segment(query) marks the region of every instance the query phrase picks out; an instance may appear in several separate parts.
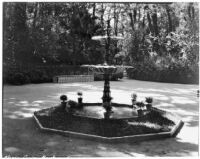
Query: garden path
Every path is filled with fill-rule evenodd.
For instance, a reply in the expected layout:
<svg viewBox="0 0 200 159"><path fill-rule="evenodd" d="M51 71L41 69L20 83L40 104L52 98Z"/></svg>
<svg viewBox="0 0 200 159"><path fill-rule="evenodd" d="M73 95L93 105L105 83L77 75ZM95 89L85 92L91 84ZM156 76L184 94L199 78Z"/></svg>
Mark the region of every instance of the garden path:
<svg viewBox="0 0 200 159"><path fill-rule="evenodd" d="M112 102L120 102L130 104L130 97L132 92L137 92L139 99L143 100L147 96L152 96L154 99L154 106L173 112L180 116L185 123L185 124L181 131L176 138L173 138L161 140L148 141L137 143L109 144L73 138L70 138L54 134L42 133L38 128L32 117L34 111L57 105L60 102L58 97L62 94L67 94L69 99L77 99L76 91L83 90L83 102L101 102L103 83L102 81L85 83L77 83L55 84L50 83L42 84L32 84L20 86L13 86L5 85L3 88L3 117L2 132L3 156L23 157L26 156L34 157L49 156L90 157L96 157L100 156L107 157L122 157L127 156L132 157L155 156L172 156L176 157L181 156L198 156L198 137L199 115L199 101L196 94L199 85L174 84L166 83L150 82L124 79L120 81L111 82L111 96L114 98Z"/></svg>

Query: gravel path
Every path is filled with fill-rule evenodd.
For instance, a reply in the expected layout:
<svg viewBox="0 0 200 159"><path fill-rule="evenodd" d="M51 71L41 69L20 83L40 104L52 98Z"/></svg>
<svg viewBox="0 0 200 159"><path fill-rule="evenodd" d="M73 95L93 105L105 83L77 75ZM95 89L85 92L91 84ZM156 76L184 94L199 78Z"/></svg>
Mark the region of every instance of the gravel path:
<svg viewBox="0 0 200 159"><path fill-rule="evenodd" d="M57 105L60 102L58 97L62 94L66 94L68 98L76 100L77 97L76 92L82 89L84 102L101 102L103 83L102 81L85 83L51 84L53 83L43 84L33 84L21 86L12 86L6 85L3 89L3 122L2 126L3 140L3 156L22 157L26 156L31 157L52 156L61 157L65 156L72 157L96 157L100 156L107 157L125 157L164 156L172 156L176 157L181 156L189 157L194 156L198 156L198 140L199 110L199 101L196 94L199 85L191 85L175 84L151 82L124 79L121 81L111 82L111 95L113 98L113 102L120 102L130 104L130 97L132 92L137 92L140 100L144 100L144 97L151 96L154 98L154 106L166 110L173 112L180 116L185 123L185 124L181 131L176 138L172 138L163 140L158 140L135 143L111 144L99 143L91 141L65 137L59 135L47 133L43 133L39 131L35 122L32 117L34 111L45 108Z"/></svg>

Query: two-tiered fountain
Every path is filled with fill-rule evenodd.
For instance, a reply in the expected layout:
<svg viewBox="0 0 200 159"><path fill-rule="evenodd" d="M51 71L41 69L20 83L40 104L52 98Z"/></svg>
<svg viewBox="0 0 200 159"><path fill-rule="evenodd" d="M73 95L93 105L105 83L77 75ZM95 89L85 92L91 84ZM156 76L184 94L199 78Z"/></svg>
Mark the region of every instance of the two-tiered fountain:
<svg viewBox="0 0 200 159"><path fill-rule="evenodd" d="M111 36L111 32L110 21L109 19L107 22L107 27L106 36L93 36L92 39L100 41L102 45L105 45L105 60L104 64L100 65L84 65L81 67L86 67L90 69L93 73L99 74L103 74L104 80L104 87L102 101L102 105L105 109L106 110L105 114L105 118L109 118L111 114L112 113L113 113L112 109L112 105L111 100L112 100L110 88L110 76L113 74L120 73L118 72L123 72L124 69L128 69L132 68L131 66L117 65L110 65L110 44L115 41L122 40L123 38L119 36Z"/></svg>
<svg viewBox="0 0 200 159"><path fill-rule="evenodd" d="M137 94L132 94L132 101L131 105L119 103L111 103L112 100L110 88L110 75L123 71L123 70L133 68L130 66L109 65L110 63L109 54L111 42L123 39L122 37L112 36L111 35L110 19L107 22L107 36L95 36L91 38L94 40L99 40L105 44L106 51L105 56L105 63L101 65L84 65L81 67L86 67L98 74L103 74L104 78L104 88L103 92L102 103L84 103L82 100L82 92L77 93L79 94L78 102L70 100L68 100L66 95L63 95L59 98L63 101L59 106L43 109L34 113L34 117L41 130L49 131L75 137L99 140L99 141L116 142L138 141L176 136L182 127L183 126L183 122L177 118L174 114L152 107L152 98L146 98L146 104L141 102L137 102ZM146 110L144 107L146 105Z"/></svg>

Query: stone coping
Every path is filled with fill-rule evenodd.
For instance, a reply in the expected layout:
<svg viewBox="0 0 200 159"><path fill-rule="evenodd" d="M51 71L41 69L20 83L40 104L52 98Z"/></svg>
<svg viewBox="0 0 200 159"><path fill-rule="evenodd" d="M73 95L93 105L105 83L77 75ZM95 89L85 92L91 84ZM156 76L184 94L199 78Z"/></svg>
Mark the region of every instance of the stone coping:
<svg viewBox="0 0 200 159"><path fill-rule="evenodd" d="M59 75L57 76L53 76L56 77L93 77L93 75Z"/></svg>
<svg viewBox="0 0 200 159"><path fill-rule="evenodd" d="M57 76L54 76L53 78L53 82L56 83L63 83L78 82L90 82L94 81L94 75L61 75Z"/></svg>
<svg viewBox="0 0 200 159"><path fill-rule="evenodd" d="M157 133L145 134L135 135L119 137L106 137L95 135L81 133L69 131L65 131L56 129L47 128L42 126L42 125L38 119L34 114L33 116L36 122L40 129L41 130L44 132L48 132L60 134L65 136L78 138L87 139L95 141L105 142L112 143L132 142L142 141L153 140L154 138L154 140L166 138L172 137L176 137L177 135L180 131L184 124L185 123L181 120L180 119L170 132L165 132Z"/></svg>

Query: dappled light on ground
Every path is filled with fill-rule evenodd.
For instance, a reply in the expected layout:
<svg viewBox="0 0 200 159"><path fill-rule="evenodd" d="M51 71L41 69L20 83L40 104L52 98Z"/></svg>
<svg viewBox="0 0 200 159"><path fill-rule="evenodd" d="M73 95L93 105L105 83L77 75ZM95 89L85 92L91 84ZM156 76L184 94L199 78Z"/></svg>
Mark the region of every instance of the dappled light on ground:
<svg viewBox="0 0 200 159"><path fill-rule="evenodd" d="M108 144L66 137L54 134L43 133L39 130L32 117L34 111L58 105L60 102L59 97L63 94L67 94L68 98L77 101L77 91L83 91L83 102L102 102L103 81L84 83L50 84L33 84L21 86L4 86L3 95L3 129L2 133L3 137L3 155L17 157L22 157L27 156L34 157L49 156L68 157L72 156L79 157L96 157L100 156L109 157L143 157L150 156L154 157L163 156L198 156L198 140L199 108L198 109L199 102L196 93L198 86L194 85L173 84L165 83L148 82L133 80L123 80L121 81L111 82L111 95L113 98L113 102L128 104L131 104L131 95L134 91L138 96L138 100L144 101L147 96L154 97L153 105L164 110L175 113L186 123L177 138L173 138L162 140L157 140L138 143Z"/></svg>
<svg viewBox="0 0 200 159"><path fill-rule="evenodd" d="M4 151L12 153L18 152L21 151L17 148L13 147L6 147L4 150Z"/></svg>

